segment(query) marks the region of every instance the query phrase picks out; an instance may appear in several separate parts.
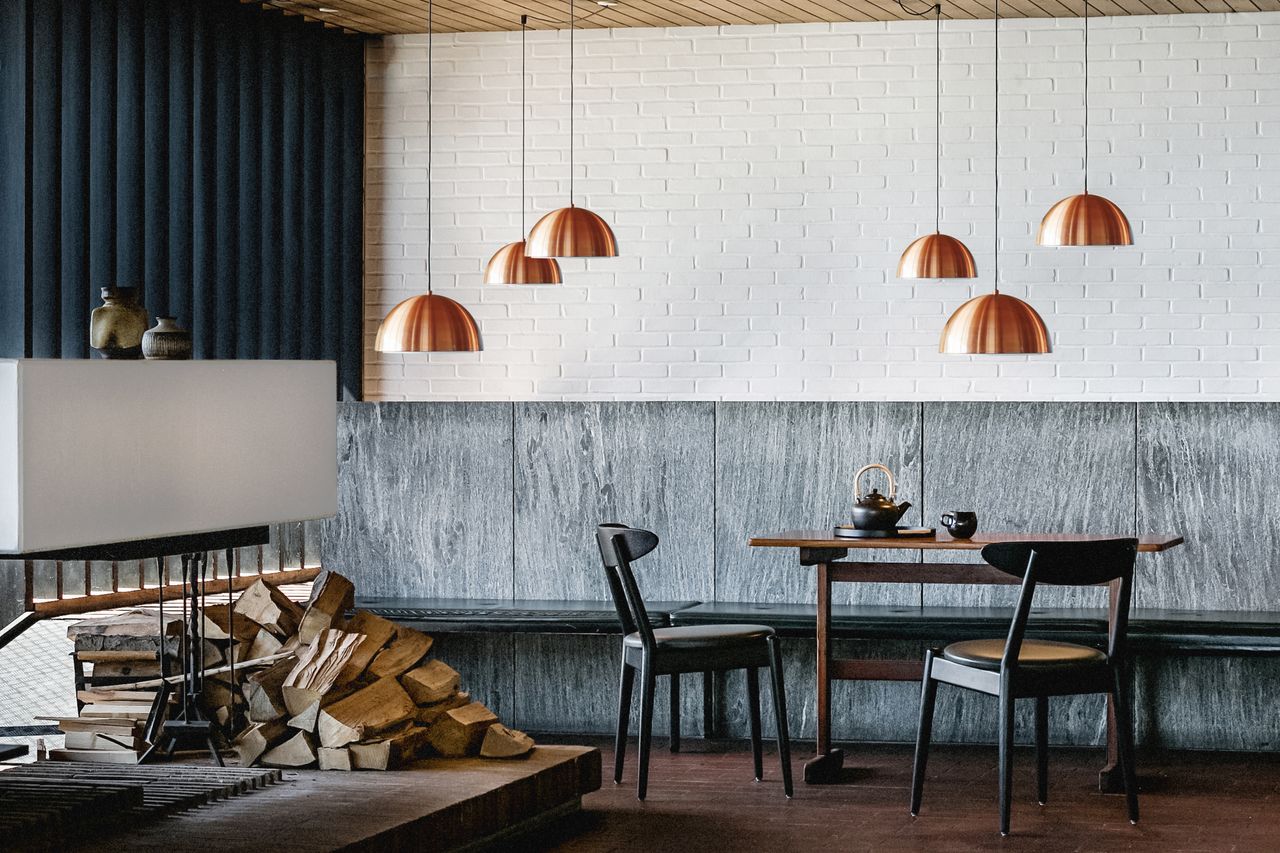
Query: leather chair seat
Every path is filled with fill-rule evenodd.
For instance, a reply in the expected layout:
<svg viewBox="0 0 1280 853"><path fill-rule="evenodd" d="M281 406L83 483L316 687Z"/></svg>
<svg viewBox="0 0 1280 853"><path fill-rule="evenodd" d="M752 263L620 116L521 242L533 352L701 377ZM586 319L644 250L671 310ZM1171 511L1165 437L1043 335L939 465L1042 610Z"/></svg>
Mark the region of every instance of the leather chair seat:
<svg viewBox="0 0 1280 853"><path fill-rule="evenodd" d="M1043 640L1025 639L1021 647L1018 662L1020 667L1031 669L1038 668L1070 667L1107 662L1107 655L1095 648L1071 643ZM950 644L943 649L943 659L967 666L990 670L999 670L1005 647L1005 639L965 640Z"/></svg>
<svg viewBox="0 0 1280 853"><path fill-rule="evenodd" d="M764 640L775 633L771 627L761 625L741 624L731 625L704 625L680 627L658 628L653 631L657 647L673 649L708 649L720 646L741 644ZM632 633L625 637L624 642L626 646L638 648L643 646L640 633Z"/></svg>

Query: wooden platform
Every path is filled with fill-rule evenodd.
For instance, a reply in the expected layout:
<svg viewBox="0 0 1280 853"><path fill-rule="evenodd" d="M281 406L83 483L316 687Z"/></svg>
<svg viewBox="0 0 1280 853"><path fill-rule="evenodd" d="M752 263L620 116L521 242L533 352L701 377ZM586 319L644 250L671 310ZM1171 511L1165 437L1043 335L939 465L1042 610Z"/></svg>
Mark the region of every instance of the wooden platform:
<svg viewBox="0 0 1280 853"><path fill-rule="evenodd" d="M600 789L600 751L589 746L538 746L528 758L509 761L482 759L427 759L399 772L324 772L312 770L285 773L286 783L209 808L180 813L128 834L73 848L78 851L127 849L131 851L215 850L224 853L286 848L292 853L331 851L445 851L503 838L579 809L582 795Z"/></svg>

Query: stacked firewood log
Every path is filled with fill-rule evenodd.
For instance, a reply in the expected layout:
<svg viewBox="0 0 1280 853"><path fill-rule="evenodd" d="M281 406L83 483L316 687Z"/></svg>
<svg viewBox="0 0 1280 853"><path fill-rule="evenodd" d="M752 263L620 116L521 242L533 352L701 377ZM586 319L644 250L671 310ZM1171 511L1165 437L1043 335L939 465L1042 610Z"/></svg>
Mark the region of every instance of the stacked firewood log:
<svg viewBox="0 0 1280 853"><path fill-rule="evenodd" d="M462 690L460 674L431 655L432 637L361 610L346 618L355 592L349 579L329 570L318 577L305 607L291 600L279 590L259 581L243 593L234 605L234 616L224 628L233 646L251 646L243 661L267 658L270 663L236 670L236 684L206 680L205 696L214 718L238 718L230 706L237 693L242 697L247 724L234 739L241 764L297 768L318 764L321 769L391 769L425 755L509 758L526 755L534 746L528 735L503 726L489 709Z"/></svg>
<svg viewBox="0 0 1280 853"><path fill-rule="evenodd" d="M514 758L528 754L535 744L526 734L503 726L489 709L462 690L460 674L432 655L432 637L364 611L351 612L354 596L353 583L338 573L324 570L315 581L305 606L259 579L230 605L209 603L201 612L202 712L228 734L241 764L296 768L318 765L322 769L392 769L422 756ZM148 611L134 611L75 624L70 631L81 660L93 660L93 677L149 674L159 667L159 619ZM108 744L134 758L146 745L139 740L152 695L159 678L80 693L81 701L90 703L77 719L58 720L70 740L74 729L79 750L107 748L99 743L104 726L120 726L111 703L131 702L127 745ZM169 673L181 668L182 621L166 618L164 627ZM98 754L73 755L69 748L56 758L94 760ZM98 670L105 666L120 666L126 655L133 671Z"/></svg>

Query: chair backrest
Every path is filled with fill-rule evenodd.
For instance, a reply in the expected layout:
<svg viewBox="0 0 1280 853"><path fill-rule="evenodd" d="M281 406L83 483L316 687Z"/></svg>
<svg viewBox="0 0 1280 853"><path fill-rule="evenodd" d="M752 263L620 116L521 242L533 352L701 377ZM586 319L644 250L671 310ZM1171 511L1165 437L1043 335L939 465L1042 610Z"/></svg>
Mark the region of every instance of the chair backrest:
<svg viewBox="0 0 1280 853"><path fill-rule="evenodd" d="M984 547L981 553L984 560L997 569L1024 580L1004 650L1002 669L1008 669L1016 665L1025 633L1037 584L1088 586L1111 583L1112 606L1108 637L1108 657L1116 664L1123 662L1132 588L1132 579L1138 544L1132 537L1081 542L1037 541L994 543Z"/></svg>
<svg viewBox="0 0 1280 853"><path fill-rule="evenodd" d="M643 599L631 568L632 561L640 559L655 549L659 542L657 535L652 532L615 523L607 523L597 526L597 541L614 605L624 634L639 633L644 647L651 650L655 644L652 628Z"/></svg>

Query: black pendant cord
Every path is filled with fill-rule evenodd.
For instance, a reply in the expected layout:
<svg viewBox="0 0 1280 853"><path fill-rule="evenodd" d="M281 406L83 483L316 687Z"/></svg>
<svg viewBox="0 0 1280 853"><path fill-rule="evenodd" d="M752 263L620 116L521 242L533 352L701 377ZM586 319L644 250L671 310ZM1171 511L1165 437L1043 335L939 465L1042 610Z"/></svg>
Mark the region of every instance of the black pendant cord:
<svg viewBox="0 0 1280 853"><path fill-rule="evenodd" d="M534 15L522 15L522 22L530 19L555 25L569 23L570 55L569 59L570 89L569 137L569 206L574 208L574 172L575 168L574 147L575 89L575 64L574 35L577 22L575 0L569 0L570 15L568 21L546 18ZM609 6L601 6L595 11L584 16L581 20L586 21L609 10Z"/></svg>
<svg viewBox="0 0 1280 853"><path fill-rule="evenodd" d="M427 169L427 247L426 256L427 294L432 295L432 204L433 200L432 175L434 126L432 110L433 98L433 45L434 41L433 12L433 0L428 0L428 82L427 101L428 125L427 152L428 156Z"/></svg>
<svg viewBox="0 0 1280 853"><path fill-rule="evenodd" d="M935 233L940 233L941 189L941 173L940 169L941 151L941 41L940 43L942 4L936 3L920 11L916 11L908 6L905 0L896 0L899 7L908 14L923 18L931 12L935 14L935 108L936 112L935 161Z"/></svg>
<svg viewBox="0 0 1280 853"><path fill-rule="evenodd" d="M941 20L942 6L939 2L935 7L935 85L936 119L935 175L936 184L935 191L935 233L940 233L941 187L941 180L940 163L942 142L941 137L941 41Z"/></svg>
<svg viewBox="0 0 1280 853"><path fill-rule="evenodd" d="M1088 195L1088 186L1089 168L1088 164L1089 150L1089 76L1088 72L1089 64L1089 17L1090 5L1088 0L1084 0L1084 42L1083 46L1084 56L1084 153L1083 157L1084 179L1084 193Z"/></svg>
<svg viewBox="0 0 1280 853"><path fill-rule="evenodd" d="M993 128L994 150L993 175L994 196L993 201L993 277L994 293L999 295L998 236L999 214L999 170L998 166L999 154L999 78L998 74L999 58L999 33L1000 11L999 0L994 1L994 71L993 75L994 85L994 117Z"/></svg>
<svg viewBox="0 0 1280 853"><path fill-rule="evenodd" d="M521 22L521 173L520 188L521 208L520 212L521 230L521 241L527 236L526 225L526 209L527 205L526 186L527 167L526 162L526 135L527 101L526 50L526 38L528 27L528 15L521 15Z"/></svg>
<svg viewBox="0 0 1280 853"><path fill-rule="evenodd" d="M570 0L570 55L569 59L570 87L569 140L569 206L574 207L574 179L575 175L574 154L575 87L575 49L574 44L575 22L575 0Z"/></svg>

